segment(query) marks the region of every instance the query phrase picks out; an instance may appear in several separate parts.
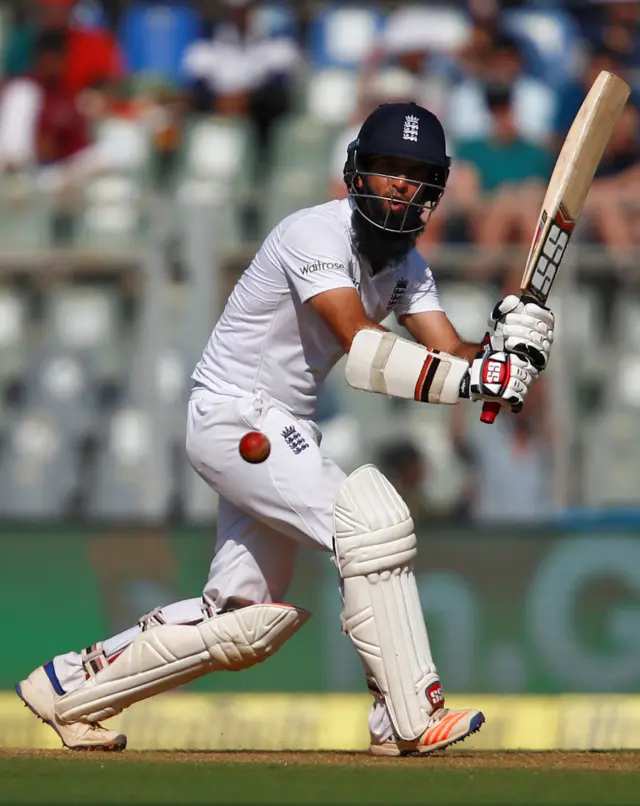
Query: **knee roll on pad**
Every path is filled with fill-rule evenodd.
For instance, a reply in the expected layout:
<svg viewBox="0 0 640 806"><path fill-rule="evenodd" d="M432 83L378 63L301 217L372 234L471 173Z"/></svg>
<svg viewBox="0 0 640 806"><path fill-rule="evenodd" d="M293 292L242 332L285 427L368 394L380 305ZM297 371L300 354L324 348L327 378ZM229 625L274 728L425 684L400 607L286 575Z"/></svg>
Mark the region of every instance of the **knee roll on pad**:
<svg viewBox="0 0 640 806"><path fill-rule="evenodd" d="M346 479L339 491L334 506L335 551L337 565L343 581L343 627L358 651L367 674L384 698L396 731L401 738L410 741L422 734L437 703L439 683L433 662L412 564L417 552L413 521L406 504L391 484L374 465L367 465L358 469Z"/></svg>

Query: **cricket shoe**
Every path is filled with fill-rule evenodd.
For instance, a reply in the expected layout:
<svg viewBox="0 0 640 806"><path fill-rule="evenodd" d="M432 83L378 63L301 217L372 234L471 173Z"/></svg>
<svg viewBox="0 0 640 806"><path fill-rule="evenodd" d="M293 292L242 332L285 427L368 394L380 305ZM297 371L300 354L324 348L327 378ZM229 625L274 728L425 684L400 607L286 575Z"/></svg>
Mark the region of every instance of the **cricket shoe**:
<svg viewBox="0 0 640 806"><path fill-rule="evenodd" d="M392 737L380 743L373 738L370 747L371 754L378 756L398 756L414 754L424 754L445 748L463 740L480 729L486 719L481 712L473 709L453 710L442 707L433 713L425 730L419 738L409 741Z"/></svg>
<svg viewBox="0 0 640 806"><path fill-rule="evenodd" d="M66 722L57 717L55 706L63 693L52 666L51 662L36 669L24 680L16 684L15 688L18 695L30 710L57 733L66 747L72 750L93 750L118 751L125 749L127 740L124 734L106 729L98 723Z"/></svg>

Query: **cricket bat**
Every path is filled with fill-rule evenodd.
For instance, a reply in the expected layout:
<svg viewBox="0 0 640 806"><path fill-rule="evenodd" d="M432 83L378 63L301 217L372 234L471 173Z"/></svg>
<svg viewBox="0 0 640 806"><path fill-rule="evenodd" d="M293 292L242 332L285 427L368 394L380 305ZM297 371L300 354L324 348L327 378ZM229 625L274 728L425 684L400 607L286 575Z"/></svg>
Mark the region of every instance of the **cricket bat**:
<svg viewBox="0 0 640 806"><path fill-rule="evenodd" d="M523 301L545 304L569 242L577 219L582 209L595 173L611 134L630 94L630 88L619 76L602 70L593 84L574 120L557 159L543 202L538 223L527 259L521 284ZM499 403L485 402L480 420L485 423L493 423L501 407Z"/></svg>

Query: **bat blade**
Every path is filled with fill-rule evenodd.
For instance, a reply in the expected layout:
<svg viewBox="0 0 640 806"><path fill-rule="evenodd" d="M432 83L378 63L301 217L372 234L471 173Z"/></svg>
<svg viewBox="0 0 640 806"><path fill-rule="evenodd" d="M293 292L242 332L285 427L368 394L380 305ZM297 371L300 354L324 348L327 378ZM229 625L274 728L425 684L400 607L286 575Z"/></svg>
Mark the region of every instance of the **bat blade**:
<svg viewBox="0 0 640 806"><path fill-rule="evenodd" d="M522 291L532 296L544 305L547 299L576 222L581 212L594 176L615 125L629 97L630 88L622 79L610 72L602 71L595 81L576 116L557 159L543 202L538 225L535 232L525 266L521 287Z"/></svg>
<svg viewBox="0 0 640 806"><path fill-rule="evenodd" d="M630 87L619 77L609 71L602 71L592 86L574 120L557 159L543 202L537 227L532 240L521 284L522 295L545 305L568 245L577 219L582 209L594 176L612 132L630 94ZM485 403L481 417L482 422L492 423L502 406L494 403Z"/></svg>

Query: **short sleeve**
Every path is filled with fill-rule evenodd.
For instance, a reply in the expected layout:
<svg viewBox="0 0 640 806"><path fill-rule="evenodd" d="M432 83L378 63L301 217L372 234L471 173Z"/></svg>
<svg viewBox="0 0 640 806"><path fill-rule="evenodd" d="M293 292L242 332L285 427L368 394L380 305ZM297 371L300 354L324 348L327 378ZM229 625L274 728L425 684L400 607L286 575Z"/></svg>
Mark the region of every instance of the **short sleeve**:
<svg viewBox="0 0 640 806"><path fill-rule="evenodd" d="M437 312L442 310L435 282L430 267L415 249L407 258L406 269L406 289L398 295L398 301L393 307L393 311L398 318L404 315L433 311Z"/></svg>
<svg viewBox="0 0 640 806"><path fill-rule="evenodd" d="M320 293L337 288L357 288L349 272L351 253L349 238L340 220L331 221L324 217L311 215L294 222L284 234L279 245L279 259L290 284L295 290L301 302L305 302Z"/></svg>

